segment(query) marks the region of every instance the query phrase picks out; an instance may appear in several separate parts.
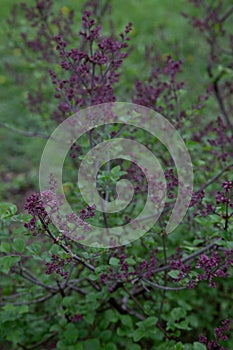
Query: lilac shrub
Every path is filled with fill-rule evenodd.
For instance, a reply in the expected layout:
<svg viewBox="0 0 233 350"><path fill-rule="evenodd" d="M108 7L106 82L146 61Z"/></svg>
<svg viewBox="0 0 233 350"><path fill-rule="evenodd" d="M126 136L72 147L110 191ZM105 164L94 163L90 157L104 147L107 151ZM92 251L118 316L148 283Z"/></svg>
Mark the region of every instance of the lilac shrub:
<svg viewBox="0 0 233 350"><path fill-rule="evenodd" d="M146 50L146 59L150 61L151 69L149 77L141 80L137 77L131 93L131 101L163 114L176 128L190 148L196 180L186 217L173 233L166 234L166 225L174 205L180 183L174 162L164 147L137 128L112 124L89 132L87 137L71 145L68 162L68 172L73 174L85 154L97 144L110 138L124 137L144 143L161 160L167 185L167 197L163 211L158 221L147 234L132 243L120 247L113 241L109 249L98 249L81 245L82 236L88 233L89 225L93 222L106 228L128 222L141 210L148 191L146 176L136 164L117 160L104 166L97 181L99 192L114 198L114 187L120 178L130 180L134 188L134 198L125 212L111 215L99 214L95 206L84 202L80 197L76 184L68 180L62 188L76 212L59 221L59 231L54 225L45 208L48 203L53 215L62 200L54 195L57 185L52 173L50 180L50 189L40 194L36 192L27 199L24 213L17 213L14 206L1 206L2 233L1 240L1 271L4 277L1 290L1 338L2 349L66 349L70 350L103 349L165 349L227 349L233 341L230 332L231 317L231 285L233 256L232 235L233 224L232 147L233 138L229 96L232 87L228 75L215 75L215 66L223 60L215 54L222 53L221 38L230 51L232 46L226 23L232 11L219 1L213 2L191 1L198 15L184 15L195 29L199 30L209 47L206 86L201 88L195 103L183 99L183 93L186 88L183 74L185 58L176 57L173 53L164 55ZM29 34L21 33L25 61L33 54L43 69L39 90L29 93L28 106L35 115L43 114L41 106L49 96L44 89L50 78L53 100L49 105L51 121L58 124L83 108L107 102L118 101L117 85L121 83L121 68L127 61L132 23L128 23L123 32L117 36L111 25L111 33L107 36L103 31L103 14L110 16L110 2L89 1L85 4L78 33L74 28L74 14L71 10L66 18L61 11L56 14L53 1L35 1L34 5L20 5L28 24L33 31ZM68 233L71 226L78 230L80 239L74 240ZM18 15L15 6L9 24L17 23ZM211 103L214 116L204 118Z"/></svg>

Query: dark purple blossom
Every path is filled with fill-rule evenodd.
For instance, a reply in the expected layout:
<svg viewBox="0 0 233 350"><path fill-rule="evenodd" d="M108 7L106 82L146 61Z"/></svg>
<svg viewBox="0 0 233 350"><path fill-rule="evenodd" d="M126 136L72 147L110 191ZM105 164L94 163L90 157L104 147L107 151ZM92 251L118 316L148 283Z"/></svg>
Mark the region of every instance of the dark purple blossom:
<svg viewBox="0 0 233 350"><path fill-rule="evenodd" d="M72 316L70 316L70 318L71 322L75 323L79 322L83 320L83 315L81 314L76 314Z"/></svg>
<svg viewBox="0 0 233 350"><path fill-rule="evenodd" d="M79 34L81 39L81 46L77 48L67 49L67 42L59 35L55 36L54 39L57 45L56 48L61 58L61 68L67 72L68 79L59 79L55 73L50 71L51 78L53 83L56 87L55 97L60 100L58 106L58 110L54 113L55 118L59 121L63 120L69 113L77 111L79 108L106 102L114 102L116 98L114 94L114 85L119 79L119 73L117 72L119 68L128 54L126 51L128 44L129 37L127 35L131 30L131 22L126 27L124 33L120 34L119 41L111 36L107 37L102 35L102 29L91 16L91 11L85 11L82 17L82 28Z"/></svg>
<svg viewBox="0 0 233 350"><path fill-rule="evenodd" d="M54 272L59 275L65 279L67 279L69 275L68 272L65 271L64 266L72 261L72 258L68 258L64 259L60 258L56 255L53 254L51 258L51 262L46 263L47 268L46 273L47 274L49 275L53 273Z"/></svg>
<svg viewBox="0 0 233 350"><path fill-rule="evenodd" d="M205 345L206 345L207 349L210 350L218 349L219 350L230 350L230 349L223 346L218 342L226 341L228 340L228 336L229 335L225 334L230 332L232 320L231 319L227 319L223 321L222 321L220 326L215 328L214 332L215 340L210 340L205 336L202 334L199 335L199 342Z"/></svg>
<svg viewBox="0 0 233 350"><path fill-rule="evenodd" d="M216 284L213 280L217 277L226 278L228 275L228 270L232 263L233 259L233 251L232 250L228 251L225 251L224 255L226 255L223 257L215 252L214 251L210 257L209 257L205 254L200 255L200 256L196 265L196 269L201 269L203 272L199 274L198 275L197 277L199 281L201 281L205 280L209 282L209 286L215 288Z"/></svg>

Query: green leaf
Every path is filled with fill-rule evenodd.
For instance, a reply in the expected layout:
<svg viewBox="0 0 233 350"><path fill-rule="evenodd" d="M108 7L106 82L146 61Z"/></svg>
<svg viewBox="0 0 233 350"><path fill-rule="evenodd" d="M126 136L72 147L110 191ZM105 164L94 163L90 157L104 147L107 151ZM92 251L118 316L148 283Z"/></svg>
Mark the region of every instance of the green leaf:
<svg viewBox="0 0 233 350"><path fill-rule="evenodd" d="M119 260L119 259L112 257L111 256L109 263L110 265L114 266L118 266Z"/></svg>
<svg viewBox="0 0 233 350"><path fill-rule="evenodd" d="M180 271L177 270L173 270L169 272L168 275L174 279L177 279L180 272Z"/></svg>
<svg viewBox="0 0 233 350"><path fill-rule="evenodd" d="M13 217L16 214L17 210L17 206L11 203L3 202L4 203L0 203L0 220L2 220Z"/></svg>
<svg viewBox="0 0 233 350"><path fill-rule="evenodd" d="M133 326L132 317L128 315L123 315L122 314L121 319L122 324L128 328L133 328Z"/></svg>
<svg viewBox="0 0 233 350"><path fill-rule="evenodd" d="M9 253L11 249L10 244L7 242L2 242L0 246L0 252L2 252Z"/></svg>
<svg viewBox="0 0 233 350"><path fill-rule="evenodd" d="M66 328L65 332L63 332L64 337L67 343L69 344L73 344L77 341L79 333L74 324L69 323Z"/></svg>
<svg viewBox="0 0 233 350"><path fill-rule="evenodd" d="M10 313L10 312L15 311L16 307L14 305L9 303L10 304L7 304L3 306L3 310Z"/></svg>
<svg viewBox="0 0 233 350"><path fill-rule="evenodd" d="M60 350L62 350L66 348L67 348L67 344L63 341L58 341L56 345L56 348Z"/></svg>
<svg viewBox="0 0 233 350"><path fill-rule="evenodd" d="M104 330L106 331L102 331L101 334L101 339L105 342L111 340L112 336L112 331L110 330Z"/></svg>
<svg viewBox="0 0 233 350"><path fill-rule="evenodd" d="M105 312L105 316L108 321L109 319L109 322L114 323L116 323L119 319L119 314L114 310L108 310Z"/></svg>
<svg viewBox="0 0 233 350"><path fill-rule="evenodd" d="M141 350L142 349L140 345L136 344L130 344L130 350Z"/></svg>
<svg viewBox="0 0 233 350"><path fill-rule="evenodd" d="M98 297L97 293L95 292L90 292L86 297L86 301L89 302L96 302L96 300Z"/></svg>
<svg viewBox="0 0 233 350"><path fill-rule="evenodd" d="M72 345L72 350L83 350L84 348L83 349L83 344L81 343L77 343L79 344Z"/></svg>
<svg viewBox="0 0 233 350"><path fill-rule="evenodd" d="M155 326L157 322L157 317L151 316L152 317L148 317L145 321L138 322L137 324L139 328L147 329L147 330L152 327L156 327Z"/></svg>
<svg viewBox="0 0 233 350"><path fill-rule="evenodd" d="M135 331L133 335L133 339L136 343L137 342L143 338L147 333L145 332L147 331L141 328L139 328L136 330Z"/></svg>
<svg viewBox="0 0 233 350"><path fill-rule="evenodd" d="M205 345L198 342L196 342L192 345L194 345L193 348L193 350L206 350L206 346Z"/></svg>
<svg viewBox="0 0 233 350"><path fill-rule="evenodd" d="M95 312L90 313L90 312L84 316L84 321L90 325L92 325L94 321L95 317ZM90 305L94 305L93 303Z"/></svg>
<svg viewBox="0 0 233 350"><path fill-rule="evenodd" d="M2 257L0 257L0 266L2 270L2 272L7 274L8 272L9 274L10 269L13 265L19 261L20 261L20 257L6 256Z"/></svg>
<svg viewBox="0 0 233 350"><path fill-rule="evenodd" d="M195 239L193 242L194 247L195 246L201 244L203 244L203 239Z"/></svg>
<svg viewBox="0 0 233 350"><path fill-rule="evenodd" d="M135 265L136 263L136 261L132 258L127 258L125 261L130 265Z"/></svg>
<svg viewBox="0 0 233 350"><path fill-rule="evenodd" d="M98 266L95 270L96 273L98 274L104 272L106 270L106 266L104 265L100 265L102 266Z"/></svg>
<svg viewBox="0 0 233 350"><path fill-rule="evenodd" d="M178 329L189 330L193 329L189 327L189 321L186 319L184 320L179 323L177 323L175 324Z"/></svg>
<svg viewBox="0 0 233 350"><path fill-rule="evenodd" d="M74 304L72 303L75 303L75 297L73 296L68 296L64 297L62 301L62 305L65 307L68 307Z"/></svg>
<svg viewBox="0 0 233 350"><path fill-rule="evenodd" d="M40 256L41 254L41 244L39 243L33 243L25 248L27 249L27 250L34 255Z"/></svg>
<svg viewBox="0 0 233 350"><path fill-rule="evenodd" d="M107 328L110 322L110 320L106 318L106 313L104 317L101 321L100 320L99 327L101 330L102 330Z"/></svg>
<svg viewBox="0 0 233 350"><path fill-rule="evenodd" d="M51 325L51 327L49 329L50 332L55 332L53 331L57 332L60 332L61 330L61 326L60 328L59 324L55 324Z"/></svg>
<svg viewBox="0 0 233 350"><path fill-rule="evenodd" d="M117 350L117 348L115 344L113 343L108 343L107 345L106 343L105 350Z"/></svg>
<svg viewBox="0 0 233 350"><path fill-rule="evenodd" d="M90 276L89 274L89 279L92 279L90 280L95 281L99 279L98 275L92 274Z"/></svg>
<svg viewBox="0 0 233 350"><path fill-rule="evenodd" d="M180 342L176 344L174 350L183 350L184 348L182 343Z"/></svg>
<svg viewBox="0 0 233 350"><path fill-rule="evenodd" d="M15 328L10 330L12 331L8 333L6 339L9 341L14 342L12 343L16 345L19 341L22 335L21 331L19 330L21 329L17 329Z"/></svg>
<svg viewBox="0 0 233 350"><path fill-rule="evenodd" d="M15 251L22 253L23 252L25 247L25 243L23 239L17 238L16 238L13 243L13 247Z"/></svg>
<svg viewBox="0 0 233 350"><path fill-rule="evenodd" d="M177 307L178 308L174 308L171 312L170 317L170 321L177 321L186 316L186 312L183 308Z"/></svg>
<svg viewBox="0 0 233 350"><path fill-rule="evenodd" d="M100 343L98 339L90 339L84 342L84 350L101 350L101 348Z"/></svg>
<svg viewBox="0 0 233 350"><path fill-rule="evenodd" d="M14 321L21 318L22 316L20 315L27 313L28 313L29 309L28 305L15 306L11 304L7 304L3 306L2 310L3 310L0 315L1 323L3 323L9 321Z"/></svg>
<svg viewBox="0 0 233 350"><path fill-rule="evenodd" d="M216 243L217 245L226 247L226 248L230 250L231 249L233 249L233 241L220 241Z"/></svg>
<svg viewBox="0 0 233 350"><path fill-rule="evenodd" d="M116 333L119 337L125 337L129 335L128 330L129 329L118 327Z"/></svg>
<svg viewBox="0 0 233 350"><path fill-rule="evenodd" d="M60 256L61 250L61 248L57 245L55 244L54 243L49 251L49 252L52 256L53 254L56 255Z"/></svg>
<svg viewBox="0 0 233 350"><path fill-rule="evenodd" d="M116 166L111 169L111 173L115 175L119 173L121 169L119 165L117 166Z"/></svg>

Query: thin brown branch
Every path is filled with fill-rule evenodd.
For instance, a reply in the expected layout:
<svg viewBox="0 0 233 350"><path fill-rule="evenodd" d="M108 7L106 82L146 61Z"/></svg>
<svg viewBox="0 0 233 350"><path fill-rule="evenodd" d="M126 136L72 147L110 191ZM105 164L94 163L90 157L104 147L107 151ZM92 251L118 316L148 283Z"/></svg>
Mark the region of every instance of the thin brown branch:
<svg viewBox="0 0 233 350"><path fill-rule="evenodd" d="M18 302L12 303L12 305L17 306L25 305L29 305L39 303L41 303L47 300L48 300L56 294L55 292L50 294L49 294L43 297L29 301L25 302ZM3 303L1 304L0 305L2 306L6 304Z"/></svg>
<svg viewBox="0 0 233 350"><path fill-rule="evenodd" d="M220 20L221 24L222 23L227 19L233 14L233 4L225 13Z"/></svg>
<svg viewBox="0 0 233 350"><path fill-rule="evenodd" d="M123 288L127 293L130 297L135 303L144 314L145 314L145 311L143 307L132 292L131 294L131 290L130 292L124 285Z"/></svg>
<svg viewBox="0 0 233 350"><path fill-rule="evenodd" d="M233 167L233 163L230 164L217 173L216 175L204 184L204 185L200 187L199 191L202 191L203 190L213 183L220 178L223 173L228 170L232 167Z"/></svg>
<svg viewBox="0 0 233 350"><path fill-rule="evenodd" d="M32 350L37 348L45 344L57 335L57 332L53 332L53 333L49 335L49 336L42 340L36 343L30 347L27 347L21 344L19 344L23 349L28 350Z"/></svg>
<svg viewBox="0 0 233 350"><path fill-rule="evenodd" d="M39 218L44 228L49 235L52 239L55 244L59 246L66 252L71 255L73 259L77 261L92 271L95 271L95 267L87 262L83 259L77 255L73 253L72 252L68 247L59 241L58 243L56 236L53 235L53 234L46 223L45 222L44 220L40 215Z"/></svg>
<svg viewBox="0 0 233 350"><path fill-rule="evenodd" d="M55 292L56 290L57 289L52 286L49 286L45 284L40 281L34 276L25 268L21 266L20 265L18 269L13 267L12 270L14 272L20 275L20 276L34 284L35 284L51 292Z"/></svg>
<svg viewBox="0 0 233 350"><path fill-rule="evenodd" d="M17 134L19 134L28 137L37 137L48 140L47 139L51 136L38 132L34 131L28 131L19 129L9 125L5 123L0 122L0 128L4 128L9 130Z"/></svg>
<svg viewBox="0 0 233 350"><path fill-rule="evenodd" d="M188 289L187 287L171 287L163 285L160 285L154 282L152 282L144 278L141 280L151 286L155 287L164 291L178 291Z"/></svg>
<svg viewBox="0 0 233 350"><path fill-rule="evenodd" d="M185 263L186 262L190 261L195 260L196 257L205 252L214 248L218 243L221 239L222 238L217 238L211 243L204 247L189 255L181 259L181 262ZM167 264L167 265L156 268L153 272L153 274L154 274L166 271L172 270L172 268L170 264ZM141 276L142 279L145 278L145 274L144 272ZM140 280L140 276L136 281L135 282L138 280Z"/></svg>
<svg viewBox="0 0 233 350"><path fill-rule="evenodd" d="M137 318L142 321L146 319L147 318L134 310L130 309L129 309L125 306L120 305L116 300L115 298L111 298L110 297L109 302L120 314L129 314L136 317Z"/></svg>

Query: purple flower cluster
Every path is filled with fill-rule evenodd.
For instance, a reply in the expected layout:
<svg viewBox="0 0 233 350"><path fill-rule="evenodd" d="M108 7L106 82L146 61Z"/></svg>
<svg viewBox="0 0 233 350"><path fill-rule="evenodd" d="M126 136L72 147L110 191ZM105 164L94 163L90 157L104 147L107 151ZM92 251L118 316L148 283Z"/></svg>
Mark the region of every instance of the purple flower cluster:
<svg viewBox="0 0 233 350"><path fill-rule="evenodd" d="M44 219L48 218L47 217L47 214L45 209L44 204L39 193L35 193L33 194L27 198L24 208L32 217L30 221L24 224L24 227L31 231L32 231L33 235L36 235L37 233L37 220L38 216L39 216Z"/></svg>
<svg viewBox="0 0 233 350"><path fill-rule="evenodd" d="M80 211L80 215L79 216L81 220L86 220L86 219L94 217L95 215L96 206L95 205L91 206L89 205L85 208L84 208Z"/></svg>
<svg viewBox="0 0 233 350"><path fill-rule="evenodd" d="M193 215L194 217L199 215L203 216L207 216L210 213L212 213L213 205L205 206L204 207L203 200L205 197L205 192L202 190L200 190L195 193L196 192L193 192L189 206L190 208L192 207L194 208Z"/></svg>
<svg viewBox="0 0 233 350"><path fill-rule="evenodd" d="M225 32L223 28L223 25L220 14L221 14L222 6L223 6L222 1L218 1L216 5L210 6L208 6L208 11L206 11L206 5L204 0L189 0L189 2L193 3L195 7L196 7L205 11L205 17L204 15L202 19L200 16L194 16L190 17L186 15L188 14L183 14L184 16L189 18L191 25L195 28L197 28L202 32L214 31L214 33L224 35Z"/></svg>
<svg viewBox="0 0 233 350"><path fill-rule="evenodd" d="M135 195L145 193L147 193L147 185L145 179L145 175L140 167L138 167L133 161L128 168L126 178L129 179L130 182L134 183L134 193Z"/></svg>
<svg viewBox="0 0 233 350"><path fill-rule="evenodd" d="M222 185L222 189L223 187L224 191L218 191L216 197L216 204L219 204L224 203L229 205L229 207L233 208L233 196L232 185L232 181L228 180L229 181L225 181Z"/></svg>
<svg viewBox="0 0 233 350"><path fill-rule="evenodd" d="M58 256L53 254L51 258L52 262L50 263L46 263L47 269L46 274L50 275L51 274L54 272L59 275L63 277L65 279L67 279L69 274L64 270L64 266L72 261L72 258L63 259L58 257Z"/></svg>
<svg viewBox="0 0 233 350"><path fill-rule="evenodd" d="M196 285L195 281L190 277L192 266L186 263L186 265L182 260L182 252L180 248L177 248L176 251L177 252L169 257L171 271L179 271L178 275L176 277L172 277L172 281L175 282L179 282L185 279L187 279L189 280L188 285L189 288L194 288Z"/></svg>
<svg viewBox="0 0 233 350"><path fill-rule="evenodd" d="M174 283L175 282L179 282L184 279L189 277L189 275L191 271L191 265L187 264L184 264L181 259L180 257L178 260L175 260L171 259L171 261L170 265L173 271L174 270L178 270L179 272L177 278L173 278Z"/></svg>
<svg viewBox="0 0 233 350"><path fill-rule="evenodd" d="M120 283L120 282L128 280L133 277L135 276L135 271L129 271L129 265L126 260L127 256L123 253L119 255L115 252L113 255L114 257L118 257L119 261L119 267L115 268L111 267L109 267L108 272L105 272L101 273L100 277L100 281L101 283L109 286L108 289L111 294L115 289L115 286L116 282Z"/></svg>
<svg viewBox="0 0 233 350"><path fill-rule="evenodd" d="M215 252L214 251L210 257L208 257L205 253L200 256L196 266L197 269L202 269L203 273L198 275L197 277L199 281L201 281L205 280L209 282L209 286L216 288L216 283L212 280L217 277L226 278L228 275L228 270L233 262L233 250L228 250L224 252L224 257L223 257Z"/></svg>
<svg viewBox="0 0 233 350"><path fill-rule="evenodd" d="M95 19L96 17L97 22L101 24L105 14L107 14L109 15L111 11L111 5L109 0L108 2L108 0L103 3L98 0L88 0L90 1L86 1L84 5L83 12L87 11L91 12L92 15Z"/></svg>
<svg viewBox="0 0 233 350"><path fill-rule="evenodd" d="M83 320L83 315L81 314L76 314L74 315L69 317L70 321L74 323L75 323L79 322Z"/></svg>
<svg viewBox="0 0 233 350"><path fill-rule="evenodd" d="M74 239L73 234L75 235L75 240L81 240L85 238L85 237L84 233L90 231L90 225L78 216L73 212L66 215L66 220L64 221L60 221L59 226L60 230L62 230L64 238L65 237L69 237L72 241L73 237ZM83 209L84 213L80 214L86 219L95 215L92 210L89 214L85 209ZM79 233L78 235L76 234Z"/></svg>
<svg viewBox="0 0 233 350"><path fill-rule="evenodd" d="M67 49L67 42L60 34L54 37L61 60L61 66L68 78L59 79L53 70L49 70L52 79L52 83L56 86L56 91L55 98L60 100L57 111L53 114L56 120L64 120L68 113L77 112L79 108L106 102L114 102L115 100L113 85L119 80L119 68L128 54L125 50L128 46L128 42L130 39L128 35L132 27L131 22L127 25L123 33L120 34L120 40L117 40L112 37L106 37L102 35L101 28L91 16L91 11L86 11L82 17L82 29L79 34L81 41L81 46L78 48Z"/></svg>
<svg viewBox="0 0 233 350"><path fill-rule="evenodd" d="M181 119L185 116L185 112L183 110L179 111L177 110L178 98L178 93L184 86L184 82L177 81L177 75L181 70L183 61L179 60L175 60L169 55L167 56L165 61L160 55L156 55L152 61L154 67L156 61L156 66L152 69L150 77L147 82L142 82L138 80L135 85L135 90L136 97L132 99L134 103L145 106L151 108L164 115L177 125L174 125L179 128L181 127Z"/></svg>
<svg viewBox="0 0 233 350"><path fill-rule="evenodd" d="M218 104L221 115L225 120L228 129L232 131L233 127L231 115L232 107L232 100L231 102L233 84L230 74L225 76L225 71L230 68L232 68L232 50L233 46L232 33L229 26L226 24L232 14L232 8L229 3L229 7L224 5L228 5L221 0L212 1L196 0L189 0L198 10L189 14L183 13L184 17L188 19L193 28L197 28L201 33L208 52L208 56L207 73L212 86L213 94ZM229 52L225 56L225 42L229 47ZM222 71L216 74L216 71L221 64ZM231 149L233 144L231 141ZM197 14L192 14L197 12Z"/></svg>
<svg viewBox="0 0 233 350"><path fill-rule="evenodd" d="M225 191L226 192L230 192L232 189L233 188L232 181L228 180L226 181L222 184L222 186Z"/></svg>
<svg viewBox="0 0 233 350"><path fill-rule="evenodd" d="M216 350L214 349L223 350L231 350L228 348L226 348L219 343L219 341L227 341L228 339L228 335L224 334L230 332L232 320L231 319L227 319L221 322L221 326L215 328L214 332L215 338L215 340L211 341L212 340L208 340L208 338L202 334L199 337L199 342L205 345L206 345L207 349L210 350Z"/></svg>
<svg viewBox="0 0 233 350"><path fill-rule="evenodd" d="M221 117L219 116L216 121L212 121L205 126L199 133L195 133L193 139L194 141L206 143L206 139L208 143L207 145L211 146L210 153L214 156L219 160L225 162L231 159L233 155L232 147L233 141L233 134L229 132L229 128L223 121Z"/></svg>
<svg viewBox="0 0 233 350"><path fill-rule="evenodd" d="M204 217L215 214L219 221L214 224L218 226L222 224L219 222L223 219L228 222L233 216L233 201L232 180L227 180L222 183L221 186L223 189L222 191L218 191L215 195L215 203L213 204L208 202L206 203L203 201L206 196L205 191L201 190L193 194L192 199L190 203L190 207L195 207L194 216L200 216Z"/></svg>
<svg viewBox="0 0 233 350"><path fill-rule="evenodd" d="M204 190L200 190L195 193L193 193L190 203L189 207L191 208L192 207L194 208L193 215L194 217L198 216L205 217L214 213L215 213L215 208L211 203L205 204L204 201L206 195Z"/></svg>
<svg viewBox="0 0 233 350"><path fill-rule="evenodd" d="M56 30L54 31L62 32L65 36L68 41L73 38L73 34L72 29L74 13L73 11L69 11L68 16L63 15L61 10L56 16L53 11L54 1L52 0L36 0L36 4L32 6L28 6L25 2L21 4L21 10L23 11L26 18L32 27L37 29L34 38L30 34L30 39L28 38L28 34L24 32L21 33L21 37L23 41L25 46L30 50L40 55L40 58L52 63L54 62L53 34L54 27Z"/></svg>
<svg viewBox="0 0 233 350"><path fill-rule="evenodd" d="M215 134L213 139L211 138L208 139L209 144L212 146L214 155L217 155L218 159L219 159L225 162L227 160L231 158L233 153L232 150L232 145L230 148L230 144L231 146L233 141L233 136L232 134L228 134L228 128L224 123L220 116L219 118L218 116L216 124L212 123L211 122L207 128L209 128L209 132Z"/></svg>
<svg viewBox="0 0 233 350"><path fill-rule="evenodd" d="M72 159L75 159L79 157L77 156L79 156L81 152L81 148L80 145L76 144L78 143L76 142L74 143L73 143L70 149L70 153L69 154Z"/></svg>
<svg viewBox="0 0 233 350"><path fill-rule="evenodd" d="M174 173L174 169L170 168L165 171L165 177L167 184L167 191L168 191L167 195L169 199L172 199L176 197L176 191L178 187L179 183L178 178Z"/></svg>
<svg viewBox="0 0 233 350"><path fill-rule="evenodd" d="M139 269L136 269L136 274L141 274L141 273L145 268L145 277L149 279L152 275L158 263L154 255L151 255L149 259L149 261L144 260L140 265Z"/></svg>
<svg viewBox="0 0 233 350"><path fill-rule="evenodd" d="M75 35L73 28L74 11L71 10L64 14L61 8L58 12L54 7L55 3L54 0L35 0L34 4L22 3L16 4L11 12L11 16L7 21L9 27L7 34L10 42L14 42L16 46L21 52L26 62L30 64L39 64L41 77L36 82L35 87L31 88L28 93L27 99L24 103L27 108L38 116L48 115L51 111L48 113L49 106L51 102L50 94L48 93L50 78L48 74L48 64L52 65L60 63L55 53L54 40L54 36L58 33L62 33L63 37L69 43L74 39ZM25 77L22 73L18 73L14 66L6 62L5 65L9 72L15 79L16 84L20 85ZM18 19L22 17L28 23L30 30L25 30L26 26ZM18 33L18 38L14 36Z"/></svg>
<svg viewBox="0 0 233 350"><path fill-rule="evenodd" d="M150 256L148 260L144 260L138 264L138 262L131 266L127 260L129 257L122 251L119 255L119 251L114 251L113 256L119 259L119 266L115 268L116 267L110 267L107 272L101 273L100 278L100 282L104 284L109 286L109 292L115 292L116 284L124 283L125 281L129 281L135 278L139 278L143 276L149 280L158 264L157 258L156 260L155 255L158 251L156 249Z"/></svg>

